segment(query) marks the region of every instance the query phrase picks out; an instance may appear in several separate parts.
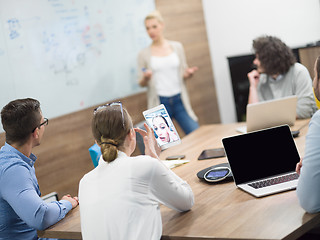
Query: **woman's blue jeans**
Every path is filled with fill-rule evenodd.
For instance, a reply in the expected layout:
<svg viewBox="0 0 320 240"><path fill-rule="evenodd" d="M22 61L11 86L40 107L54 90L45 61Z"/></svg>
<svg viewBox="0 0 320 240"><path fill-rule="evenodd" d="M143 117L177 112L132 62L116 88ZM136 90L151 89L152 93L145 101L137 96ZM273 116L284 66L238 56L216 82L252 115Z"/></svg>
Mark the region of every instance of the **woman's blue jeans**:
<svg viewBox="0 0 320 240"><path fill-rule="evenodd" d="M170 97L161 97L160 95L160 100L161 104L164 104L171 118L176 120L182 129L185 133L186 134L188 134L193 131L199 127L198 123L195 121L190 117L185 109L181 99L181 95L177 93L177 95Z"/></svg>

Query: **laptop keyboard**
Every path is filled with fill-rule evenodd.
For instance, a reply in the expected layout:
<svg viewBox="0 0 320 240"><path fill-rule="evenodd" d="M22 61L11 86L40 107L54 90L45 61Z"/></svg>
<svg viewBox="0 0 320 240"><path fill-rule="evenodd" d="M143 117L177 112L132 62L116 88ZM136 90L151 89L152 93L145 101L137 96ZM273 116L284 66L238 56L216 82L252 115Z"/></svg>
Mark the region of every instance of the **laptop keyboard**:
<svg viewBox="0 0 320 240"><path fill-rule="evenodd" d="M250 186L256 189L257 189L269 186L286 182L291 181L297 179L298 179L299 175L296 173L292 173L287 175L276 177L271 179L263 180L255 182L248 184Z"/></svg>

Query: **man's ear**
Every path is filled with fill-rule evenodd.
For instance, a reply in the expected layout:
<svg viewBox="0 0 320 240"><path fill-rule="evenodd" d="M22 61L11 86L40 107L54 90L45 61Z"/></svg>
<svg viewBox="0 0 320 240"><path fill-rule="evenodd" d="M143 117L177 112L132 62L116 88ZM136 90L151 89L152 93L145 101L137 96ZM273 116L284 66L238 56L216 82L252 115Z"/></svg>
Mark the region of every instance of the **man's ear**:
<svg viewBox="0 0 320 240"><path fill-rule="evenodd" d="M37 127L32 133L33 138L37 139L39 136L39 128Z"/></svg>

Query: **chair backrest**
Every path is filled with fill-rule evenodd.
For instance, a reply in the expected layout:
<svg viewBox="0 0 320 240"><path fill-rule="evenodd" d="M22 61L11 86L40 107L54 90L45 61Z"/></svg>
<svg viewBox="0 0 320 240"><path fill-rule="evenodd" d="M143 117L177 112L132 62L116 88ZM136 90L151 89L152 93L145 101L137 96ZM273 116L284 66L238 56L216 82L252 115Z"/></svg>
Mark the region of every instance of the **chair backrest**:
<svg viewBox="0 0 320 240"><path fill-rule="evenodd" d="M94 167L97 167L98 165L99 160L101 155L101 150L99 146L95 143L94 145L89 148L89 152L93 163Z"/></svg>
<svg viewBox="0 0 320 240"><path fill-rule="evenodd" d="M138 132L136 135L137 145L142 155L146 154L145 153L145 148L143 140L143 138ZM140 129L146 130L144 126L145 121L143 121L138 123L133 127L137 128L141 128Z"/></svg>

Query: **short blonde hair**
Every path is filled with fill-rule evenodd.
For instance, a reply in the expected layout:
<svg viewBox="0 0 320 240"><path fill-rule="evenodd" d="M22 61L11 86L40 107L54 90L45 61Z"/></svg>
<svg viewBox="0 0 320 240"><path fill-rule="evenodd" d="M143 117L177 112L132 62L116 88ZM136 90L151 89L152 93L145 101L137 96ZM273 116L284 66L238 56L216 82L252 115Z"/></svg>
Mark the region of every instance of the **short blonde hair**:
<svg viewBox="0 0 320 240"><path fill-rule="evenodd" d="M164 23L164 20L161 14L158 10L155 10L151 12L145 17L145 21L151 19L157 19L160 23Z"/></svg>

